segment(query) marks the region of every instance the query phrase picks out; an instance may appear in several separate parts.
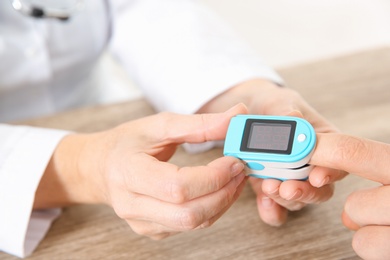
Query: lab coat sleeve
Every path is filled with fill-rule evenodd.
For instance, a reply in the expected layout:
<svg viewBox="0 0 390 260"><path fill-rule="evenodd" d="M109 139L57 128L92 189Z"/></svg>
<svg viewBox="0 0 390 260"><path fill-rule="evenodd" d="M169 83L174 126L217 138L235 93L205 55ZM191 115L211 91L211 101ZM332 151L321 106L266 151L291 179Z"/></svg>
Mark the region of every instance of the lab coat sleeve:
<svg viewBox="0 0 390 260"><path fill-rule="evenodd" d="M32 208L37 187L55 148L59 142L68 132L57 130L53 130L23 126L15 126L0 124L0 250L20 257L24 257L30 254L34 250L49 228L51 223L60 213L60 209L53 209L45 211L32 211Z"/></svg>
<svg viewBox="0 0 390 260"><path fill-rule="evenodd" d="M255 78L269 79L279 85L283 84L282 79L259 59L254 51L239 38L217 15L197 1L185 0L136 0L123 2L114 7L113 13L115 18L111 48L113 55L120 60L135 82L142 90L147 99L151 102L158 111L170 111L180 113L194 113L203 105L214 97L228 89L242 82Z"/></svg>

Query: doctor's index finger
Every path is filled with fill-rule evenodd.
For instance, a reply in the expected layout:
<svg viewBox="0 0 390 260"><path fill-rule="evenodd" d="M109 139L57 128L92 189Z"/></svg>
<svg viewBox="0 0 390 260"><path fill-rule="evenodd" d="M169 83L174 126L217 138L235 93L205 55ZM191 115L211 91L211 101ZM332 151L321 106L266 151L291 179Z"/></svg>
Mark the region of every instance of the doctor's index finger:
<svg viewBox="0 0 390 260"><path fill-rule="evenodd" d="M162 136L162 140L167 140L172 143L199 143L208 141L221 140L225 139L226 132L231 118L236 115L241 114L247 114L247 107L241 103L233 107L223 113L216 113L202 114L186 115L166 113L162 115L162 125L158 127L165 127L164 136Z"/></svg>
<svg viewBox="0 0 390 260"><path fill-rule="evenodd" d="M362 138L338 133L329 133L323 134L317 133L317 144L315 150L309 164L343 170L362 177L385 184L390 184L390 145L372 140Z"/></svg>

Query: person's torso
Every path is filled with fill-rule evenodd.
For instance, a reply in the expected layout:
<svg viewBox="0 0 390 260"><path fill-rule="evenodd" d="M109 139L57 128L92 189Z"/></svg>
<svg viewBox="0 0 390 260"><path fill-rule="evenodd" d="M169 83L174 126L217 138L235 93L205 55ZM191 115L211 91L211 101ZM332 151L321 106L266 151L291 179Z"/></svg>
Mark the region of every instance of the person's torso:
<svg viewBox="0 0 390 260"><path fill-rule="evenodd" d="M110 19L108 1L100 0L87 0L81 1L83 5L80 10L74 12L68 21L49 18L35 18L24 15L13 8L10 1L0 1L0 121L18 120L38 115L42 115L76 106L87 98L89 90L83 87L83 80L88 76L106 45L110 34Z"/></svg>

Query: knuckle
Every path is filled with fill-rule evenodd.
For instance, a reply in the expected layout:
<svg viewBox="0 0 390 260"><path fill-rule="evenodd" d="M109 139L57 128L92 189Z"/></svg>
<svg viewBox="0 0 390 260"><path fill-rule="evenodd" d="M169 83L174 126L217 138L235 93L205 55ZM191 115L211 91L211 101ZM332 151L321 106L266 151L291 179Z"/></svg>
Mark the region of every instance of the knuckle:
<svg viewBox="0 0 390 260"><path fill-rule="evenodd" d="M146 230L144 229L142 229L132 228L135 233L142 236L148 236L148 234Z"/></svg>
<svg viewBox="0 0 390 260"><path fill-rule="evenodd" d="M181 210L177 212L176 216L177 222L176 220L177 225L180 230L192 230L196 228L201 224L202 224L202 218L200 214L197 210L189 209L191 208L187 208Z"/></svg>
<svg viewBox="0 0 390 260"><path fill-rule="evenodd" d="M128 219L132 219L136 218L136 216L133 212L128 210L124 207L119 205L120 206L114 205L113 206L114 210L116 215L121 219L128 220Z"/></svg>
<svg viewBox="0 0 390 260"><path fill-rule="evenodd" d="M208 129L209 123L207 119L205 114L199 114L200 119L201 123L203 129ZM210 139L207 136L208 131L204 131L203 134L203 138L202 136L203 140L209 141L208 140Z"/></svg>
<svg viewBox="0 0 390 260"><path fill-rule="evenodd" d="M181 182L181 181L177 179L175 180L174 180L167 185L168 199L171 203L180 204L186 202L188 197L188 191L185 187Z"/></svg>
<svg viewBox="0 0 390 260"><path fill-rule="evenodd" d="M129 193L130 201L124 201L120 198L117 197L119 196L114 196L111 200L111 206L118 217L127 221L131 221L131 220L139 218L141 213L138 209L137 204L139 203L140 197L136 195Z"/></svg>
<svg viewBox="0 0 390 260"><path fill-rule="evenodd" d="M336 145L336 147L333 156L333 161L336 165L338 167L345 163L345 161L363 161L369 155L366 143L361 139L356 137L350 136L345 136L344 138L340 139Z"/></svg>
<svg viewBox="0 0 390 260"><path fill-rule="evenodd" d="M223 188L223 187L227 182L229 177L223 174L219 174L217 170L210 167L204 166L197 166L196 170L203 176L208 176L206 180L206 178L204 178L204 189L208 191L209 192L214 192L218 191ZM186 171L191 169L188 167L184 167L181 169L184 176Z"/></svg>
<svg viewBox="0 0 390 260"><path fill-rule="evenodd" d="M158 127L158 131L155 132L157 133L159 138L161 141L166 140L170 138L170 134L169 133L170 127L164 127L172 124L170 123L173 119L174 115L174 113L168 112L161 112L156 115L155 125Z"/></svg>
<svg viewBox="0 0 390 260"><path fill-rule="evenodd" d="M144 227L146 226L140 225L129 224L129 225L133 231L134 232L139 235L144 236L150 236L150 230L146 228Z"/></svg>

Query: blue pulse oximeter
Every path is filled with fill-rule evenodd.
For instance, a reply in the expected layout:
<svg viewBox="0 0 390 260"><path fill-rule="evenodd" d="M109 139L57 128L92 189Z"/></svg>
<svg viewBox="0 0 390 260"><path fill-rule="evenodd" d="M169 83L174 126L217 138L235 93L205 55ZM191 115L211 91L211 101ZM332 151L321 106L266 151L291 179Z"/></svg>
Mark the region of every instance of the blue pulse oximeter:
<svg viewBox="0 0 390 260"><path fill-rule="evenodd" d="M316 135L314 130L310 123L303 119L295 117L279 116L245 115L237 115L231 119L227 133L224 146L224 156L233 156L242 160L246 163L247 175L259 178L271 178L281 180L306 180L312 168L308 163L310 159L316 143Z"/></svg>

